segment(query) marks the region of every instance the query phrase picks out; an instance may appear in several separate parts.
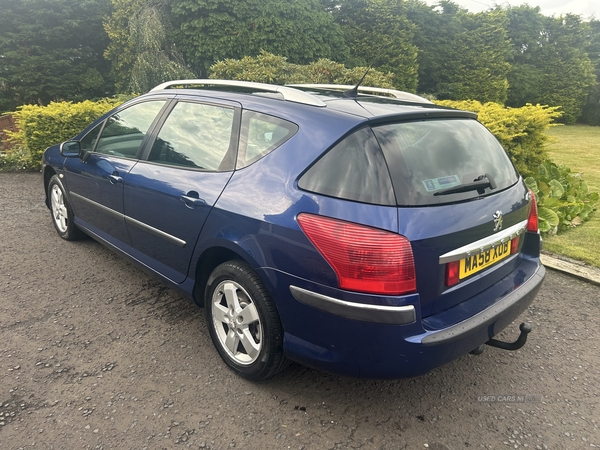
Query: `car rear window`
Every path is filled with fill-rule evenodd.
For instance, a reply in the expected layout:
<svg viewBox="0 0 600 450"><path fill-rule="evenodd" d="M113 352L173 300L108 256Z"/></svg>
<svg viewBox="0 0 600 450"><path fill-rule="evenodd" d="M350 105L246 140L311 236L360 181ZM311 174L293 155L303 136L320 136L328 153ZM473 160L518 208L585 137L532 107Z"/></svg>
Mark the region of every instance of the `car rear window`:
<svg viewBox="0 0 600 450"><path fill-rule="evenodd" d="M300 179L298 184L301 189L329 196L366 203L391 206L396 204L390 175L381 149L370 128L364 128L348 136L321 157Z"/></svg>
<svg viewBox="0 0 600 450"><path fill-rule="evenodd" d="M500 191L516 183L519 177L507 154L492 134L475 119L438 119L388 124L372 127L381 147L390 172L398 206L415 206L457 202ZM472 189L466 192L448 193L452 188L491 178L496 188L487 187L483 190Z"/></svg>

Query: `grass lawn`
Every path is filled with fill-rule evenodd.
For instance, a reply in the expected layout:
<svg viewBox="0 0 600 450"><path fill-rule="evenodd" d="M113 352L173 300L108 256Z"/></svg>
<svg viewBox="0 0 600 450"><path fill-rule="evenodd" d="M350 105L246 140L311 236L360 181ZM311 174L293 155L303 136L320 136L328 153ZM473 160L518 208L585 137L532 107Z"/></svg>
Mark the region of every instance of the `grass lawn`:
<svg viewBox="0 0 600 450"><path fill-rule="evenodd" d="M583 178L591 191L600 191L600 127L576 125L572 126L559 126L551 128L548 133L557 141L547 147L551 159L558 164L564 164L571 168L571 172L583 172ZM560 254L595 266L600 268L600 206L590 220L576 228L557 235L544 238L544 249L552 253Z"/></svg>

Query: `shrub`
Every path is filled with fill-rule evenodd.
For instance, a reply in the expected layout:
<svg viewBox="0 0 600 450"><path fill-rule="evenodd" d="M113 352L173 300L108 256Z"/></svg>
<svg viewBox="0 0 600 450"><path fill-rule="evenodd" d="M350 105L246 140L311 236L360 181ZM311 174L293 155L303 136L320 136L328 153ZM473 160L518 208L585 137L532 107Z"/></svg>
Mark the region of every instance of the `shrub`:
<svg viewBox="0 0 600 450"><path fill-rule="evenodd" d="M29 154L21 148L14 148L16 149L11 149L5 152L4 153L0 152L0 172L7 172L27 171L35 169L30 166L29 157L28 159Z"/></svg>
<svg viewBox="0 0 600 450"><path fill-rule="evenodd" d="M575 227L588 220L595 209L600 197L597 192L590 193L586 184L579 174L572 173L570 169L563 165L558 165L548 160L539 166L535 176L526 178L525 183L535 193L538 204L539 227L541 232L553 234Z"/></svg>
<svg viewBox="0 0 600 450"><path fill-rule="evenodd" d="M218 62L211 66L210 79L224 79L259 82L277 84L309 83L338 84L356 84L367 71L367 67L356 67L348 70L343 64L327 59L321 59L306 65L302 65L289 63L285 57L263 51L256 57L245 57L241 59L227 59ZM392 82L393 74L370 69L362 85L376 87L393 88Z"/></svg>
<svg viewBox="0 0 600 450"><path fill-rule="evenodd" d="M480 122L486 126L499 141L508 153L519 172L525 177L535 175L535 169L547 159L545 145L549 142L550 138L545 132L561 114L558 107L550 107L538 105L534 106L530 104L519 108L509 108L493 102L483 104L476 101L447 101L435 101L439 105L476 112Z"/></svg>
<svg viewBox="0 0 600 450"><path fill-rule="evenodd" d="M596 192L590 193L586 184L580 174L575 174L565 165L560 166L547 159L545 146L551 139L545 132L560 115L557 107L535 106L529 104L520 108L507 108L495 103L482 104L475 101L438 101L440 105L477 112L480 121L493 133L507 151L516 167L525 179L525 184L535 193L538 204L539 226L541 233L555 234L579 225L588 219L596 207L600 195Z"/></svg>
<svg viewBox="0 0 600 450"><path fill-rule="evenodd" d="M21 163L24 167L35 169L40 168L42 152L49 146L69 139L75 136L93 121L124 101L120 98L112 98L94 102L87 100L80 103L64 102L51 102L48 106L30 105L25 105L18 107L17 111L12 113L16 120L18 131L9 133L9 139L14 145L14 149L8 151L6 156L13 159L19 155Z"/></svg>

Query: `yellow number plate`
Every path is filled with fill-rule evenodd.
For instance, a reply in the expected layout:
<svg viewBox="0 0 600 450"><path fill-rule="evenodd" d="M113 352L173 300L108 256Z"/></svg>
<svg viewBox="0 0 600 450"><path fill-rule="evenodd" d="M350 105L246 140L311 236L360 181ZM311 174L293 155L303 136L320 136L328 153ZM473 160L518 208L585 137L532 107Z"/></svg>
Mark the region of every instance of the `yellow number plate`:
<svg viewBox="0 0 600 450"><path fill-rule="evenodd" d="M477 255L471 256L461 260L460 263L459 279L463 279L486 268L507 257L510 255L511 241L508 241L484 252Z"/></svg>

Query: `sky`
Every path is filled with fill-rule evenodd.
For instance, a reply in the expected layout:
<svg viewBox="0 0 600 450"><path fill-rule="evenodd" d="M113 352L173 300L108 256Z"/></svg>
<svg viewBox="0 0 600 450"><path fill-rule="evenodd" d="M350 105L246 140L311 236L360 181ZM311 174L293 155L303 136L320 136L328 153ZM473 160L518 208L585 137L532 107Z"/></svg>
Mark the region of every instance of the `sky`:
<svg viewBox="0 0 600 450"><path fill-rule="evenodd" d="M600 0L452 0L456 3L472 12L478 12L486 10L498 4L504 6L506 5L517 6L527 3L531 7L540 6L542 15L550 16L571 13L581 15L584 20L591 18L593 16L596 20L600 20ZM429 4L435 4L438 0L425 0Z"/></svg>

